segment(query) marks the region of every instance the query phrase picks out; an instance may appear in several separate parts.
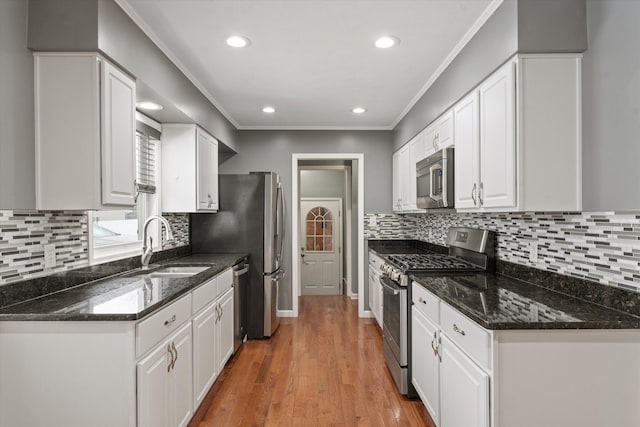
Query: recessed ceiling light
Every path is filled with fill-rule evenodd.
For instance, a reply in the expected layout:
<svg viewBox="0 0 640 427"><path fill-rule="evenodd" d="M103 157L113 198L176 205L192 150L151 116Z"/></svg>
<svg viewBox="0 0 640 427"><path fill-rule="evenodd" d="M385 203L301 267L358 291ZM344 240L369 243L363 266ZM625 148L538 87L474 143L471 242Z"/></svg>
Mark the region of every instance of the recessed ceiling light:
<svg viewBox="0 0 640 427"><path fill-rule="evenodd" d="M367 111L365 109L361 107L356 107L352 109L352 112L356 114L362 114Z"/></svg>
<svg viewBox="0 0 640 427"><path fill-rule="evenodd" d="M397 37L391 36L382 36L375 41L375 46L378 48L384 49L392 47L398 44L400 41Z"/></svg>
<svg viewBox="0 0 640 427"><path fill-rule="evenodd" d="M248 46L250 44L250 40L247 37L238 35L234 35L227 38L226 41L227 44L232 47L240 48Z"/></svg>
<svg viewBox="0 0 640 427"><path fill-rule="evenodd" d="M163 106L153 102L149 101L142 101L136 103L136 107L145 110L149 110L153 111L162 110Z"/></svg>
<svg viewBox="0 0 640 427"><path fill-rule="evenodd" d="M275 108L270 106L266 106L262 108L262 111L265 113L270 114L275 112Z"/></svg>

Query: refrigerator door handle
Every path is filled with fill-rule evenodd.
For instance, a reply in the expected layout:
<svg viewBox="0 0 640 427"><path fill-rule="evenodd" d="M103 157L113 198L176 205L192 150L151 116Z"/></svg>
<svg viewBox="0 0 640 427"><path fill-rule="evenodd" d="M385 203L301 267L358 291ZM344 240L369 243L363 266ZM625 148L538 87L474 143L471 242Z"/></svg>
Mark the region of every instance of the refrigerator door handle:
<svg viewBox="0 0 640 427"><path fill-rule="evenodd" d="M277 258L279 263L282 259L284 247L285 231L284 217L285 207L285 201L283 188L281 183L278 183L278 196L280 203L279 210L277 206L278 224L278 233L280 238L279 245L279 253Z"/></svg>

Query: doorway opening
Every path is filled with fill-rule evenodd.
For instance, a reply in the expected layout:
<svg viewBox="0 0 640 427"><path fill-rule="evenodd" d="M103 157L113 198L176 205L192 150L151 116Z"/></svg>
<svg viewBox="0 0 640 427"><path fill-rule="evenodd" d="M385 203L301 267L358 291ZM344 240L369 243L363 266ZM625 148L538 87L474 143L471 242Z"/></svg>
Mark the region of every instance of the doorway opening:
<svg viewBox="0 0 640 427"><path fill-rule="evenodd" d="M359 317L364 317L364 309L363 300L357 297L363 295L364 279L364 156L360 153L341 153L337 154L292 154L292 161L292 277L294 294L293 303L293 315L298 316L298 297L304 294L315 295L342 294L358 300Z"/></svg>

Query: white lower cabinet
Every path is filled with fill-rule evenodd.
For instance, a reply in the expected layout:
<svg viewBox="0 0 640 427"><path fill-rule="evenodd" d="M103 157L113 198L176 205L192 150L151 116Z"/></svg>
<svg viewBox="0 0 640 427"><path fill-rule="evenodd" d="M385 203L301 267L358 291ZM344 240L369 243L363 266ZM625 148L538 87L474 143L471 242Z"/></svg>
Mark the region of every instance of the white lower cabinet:
<svg viewBox="0 0 640 427"><path fill-rule="evenodd" d="M234 347L234 298L233 289L229 289L226 293L221 296L218 301L218 307L220 312L217 327L218 332L217 351L216 359L217 363L218 373L220 373L233 353Z"/></svg>
<svg viewBox="0 0 640 427"><path fill-rule="evenodd" d="M610 426L623 427L636 427L640 425L640 411L635 403L640 400L640 389L637 381L629 381L629 372L640 373L640 330L579 330L573 329L551 330L487 330L415 282L412 286L411 380L437 427L564 427L569 426L592 427Z"/></svg>
<svg viewBox="0 0 640 427"><path fill-rule="evenodd" d="M441 338L440 352L442 356L442 360L440 364L440 425L446 427L489 427L489 374L481 369L450 340L443 334Z"/></svg>
<svg viewBox="0 0 640 427"><path fill-rule="evenodd" d="M412 333L411 342L415 343L412 347L412 360L417 362L413 365L411 381L431 416L436 425L440 425L440 361L435 349L437 343L439 328L414 306L412 309Z"/></svg>
<svg viewBox="0 0 640 427"><path fill-rule="evenodd" d="M186 427L233 352L234 315L233 274L229 268L168 305L138 321L0 321L0 349L8 349L0 358L0 426L31 427L63 426L68 427ZM37 410L32 409L37 401Z"/></svg>
<svg viewBox="0 0 640 427"><path fill-rule="evenodd" d="M138 414L138 427L181 427L187 425L193 414L192 383L192 345L191 322L183 326L174 334L157 346L151 353L137 364Z"/></svg>
<svg viewBox="0 0 640 427"><path fill-rule="evenodd" d="M369 255L369 298L368 300L370 309L377 323L382 330L383 326L382 317L383 309L383 293L382 286L380 283L380 276L381 272L380 268L384 262L384 261L370 250Z"/></svg>

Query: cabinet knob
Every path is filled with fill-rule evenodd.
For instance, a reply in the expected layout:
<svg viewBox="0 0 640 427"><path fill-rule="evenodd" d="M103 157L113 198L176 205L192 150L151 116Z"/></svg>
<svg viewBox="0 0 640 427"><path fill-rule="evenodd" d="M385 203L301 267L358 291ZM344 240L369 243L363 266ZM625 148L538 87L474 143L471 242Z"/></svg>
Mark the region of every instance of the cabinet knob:
<svg viewBox="0 0 640 427"><path fill-rule="evenodd" d="M426 305L427 303L428 302L421 297L419 297L419 302L420 302Z"/></svg>

